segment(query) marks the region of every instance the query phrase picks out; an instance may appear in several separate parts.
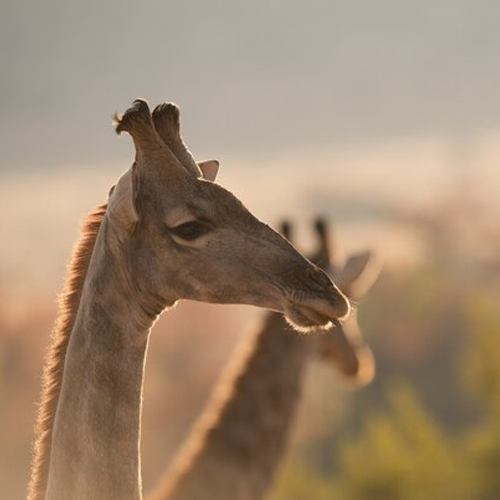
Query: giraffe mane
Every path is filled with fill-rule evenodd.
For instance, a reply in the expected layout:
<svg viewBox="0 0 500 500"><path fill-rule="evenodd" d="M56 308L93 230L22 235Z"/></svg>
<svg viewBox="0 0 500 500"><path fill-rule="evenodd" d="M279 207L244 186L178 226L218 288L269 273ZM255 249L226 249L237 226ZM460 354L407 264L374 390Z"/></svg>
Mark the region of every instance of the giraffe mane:
<svg viewBox="0 0 500 500"><path fill-rule="evenodd" d="M82 224L79 240L74 248L67 272L64 288L59 300L59 312L52 335L51 345L46 353L43 372L41 396L38 409L30 482L28 489L28 500L43 500L47 486L54 420L61 390L65 359L67 348L78 310L85 280L99 230L108 206L104 204L97 207L87 215Z"/></svg>

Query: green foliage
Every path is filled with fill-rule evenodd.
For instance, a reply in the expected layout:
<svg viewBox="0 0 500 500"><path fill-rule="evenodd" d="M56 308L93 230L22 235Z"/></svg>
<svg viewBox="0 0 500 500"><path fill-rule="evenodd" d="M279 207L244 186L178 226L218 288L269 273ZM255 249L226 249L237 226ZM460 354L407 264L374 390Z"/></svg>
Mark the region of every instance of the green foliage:
<svg viewBox="0 0 500 500"><path fill-rule="evenodd" d="M498 310L498 302L500 298L490 294L485 296L477 294L468 302L467 313L467 320L470 332L468 345L465 351L464 360L465 369L463 371L464 378L467 384L480 399L486 409L489 419L496 420L500 419L500 314Z"/></svg>
<svg viewBox="0 0 500 500"><path fill-rule="evenodd" d="M315 470L309 467L299 457L294 457L287 460L279 477L272 496L272 500L332 500L331 480L318 474Z"/></svg>
<svg viewBox="0 0 500 500"><path fill-rule="evenodd" d="M469 472L474 481L473 486L474 493L470 498L474 500L478 499L485 500L498 500L500 488L500 422L488 422L475 428L465 434L462 439L463 453L467 460Z"/></svg>
<svg viewBox="0 0 500 500"><path fill-rule="evenodd" d="M449 499L466 499L470 489L471 479L461 465L461 456L456 445L445 436L433 420L425 411L409 386L403 385L390 391L390 413L383 415L373 415L368 418L361 435L343 445L340 450L340 476L335 482L336 498L355 500L426 500L430 498Z"/></svg>
<svg viewBox="0 0 500 500"><path fill-rule="evenodd" d="M464 358L464 378L475 395L479 397L485 409L485 416L483 421L474 428L463 434L463 446L464 452L468 459L470 469L474 474L476 486L476 498L483 500L497 500L500 489L500 339L500 315L498 311L498 298L494 292L487 295L477 295L468 303L468 322L471 334Z"/></svg>
<svg viewBox="0 0 500 500"><path fill-rule="evenodd" d="M324 499L355 500L421 500L436 499L470 500L477 498L474 493L478 488L462 445L445 436L433 419L423 408L411 388L404 383L389 391L389 410L385 413L373 414L368 417L360 434L341 445L339 450L340 466L335 476L326 477L319 474L299 459L295 458L287 462L273 495L273 500L320 500Z"/></svg>

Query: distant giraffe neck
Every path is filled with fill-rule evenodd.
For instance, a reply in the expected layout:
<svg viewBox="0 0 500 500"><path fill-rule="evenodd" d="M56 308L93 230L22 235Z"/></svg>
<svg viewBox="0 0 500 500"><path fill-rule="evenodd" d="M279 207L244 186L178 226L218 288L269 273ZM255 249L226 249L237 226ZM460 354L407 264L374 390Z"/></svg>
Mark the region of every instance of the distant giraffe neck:
<svg viewBox="0 0 500 500"><path fill-rule="evenodd" d="M262 498L269 485L280 458L285 450L289 430L300 394L303 371L312 348L312 341L292 331L281 315L276 313L268 313L265 318L263 326L236 357L236 361L222 376L214 396L190 435L171 471L164 477L157 489L147 500L198 500L214 498L221 500L254 500Z"/></svg>
<svg viewBox="0 0 500 500"><path fill-rule="evenodd" d="M130 276L117 266L117 256L112 254L106 244L107 227L105 219L99 232L83 288L80 302L67 347L59 397L53 425L46 495L46 500L80 499L105 500L136 500L141 498L141 484L139 450L142 390L144 366L149 336L149 332L154 316L149 317L139 305L130 284Z"/></svg>

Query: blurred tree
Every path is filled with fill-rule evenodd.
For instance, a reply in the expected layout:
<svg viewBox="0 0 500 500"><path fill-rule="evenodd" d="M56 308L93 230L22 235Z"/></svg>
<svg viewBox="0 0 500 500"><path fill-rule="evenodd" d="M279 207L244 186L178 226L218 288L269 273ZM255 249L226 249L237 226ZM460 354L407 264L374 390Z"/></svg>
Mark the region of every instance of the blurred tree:
<svg viewBox="0 0 500 500"><path fill-rule="evenodd" d="M293 455L286 461L281 474L279 476L272 495L271 496L272 500L332 500L332 494L331 479L321 475L314 469L309 466L301 457Z"/></svg>
<svg viewBox="0 0 500 500"><path fill-rule="evenodd" d="M288 461L276 487L273 500L337 499L342 500L419 500L438 499L469 500L476 499L477 482L473 470L469 469L465 449L457 442L443 433L430 415L424 410L414 392L408 384L400 384L389 391L389 411L384 414L371 414L367 419L361 433L340 445L339 469L334 477L323 477L296 458Z"/></svg>
<svg viewBox="0 0 500 500"><path fill-rule="evenodd" d="M498 307L500 296L491 291L487 293L477 293L468 301L466 309L467 313L466 318L470 333L467 346L464 350L463 363L464 368L463 375L466 385L485 407L487 420L500 421L500 314Z"/></svg>
<svg viewBox="0 0 500 500"><path fill-rule="evenodd" d="M483 500L495 500L499 499L500 483L500 361L500 315L497 304L500 298L494 290L489 290L488 293L475 294L468 304L467 313L470 334L468 346L464 351L463 375L467 386L480 400L484 407L485 413L484 419L480 424L464 433L463 440L463 450L475 479L476 498Z"/></svg>
<svg viewBox="0 0 500 500"><path fill-rule="evenodd" d="M394 388L389 392L390 413L369 416L361 435L345 443L340 449L340 470L332 490L337 492L337 498L356 500L426 500L430 498L449 499L456 500L470 498L473 479L464 467L465 462L457 444L443 433L430 415L424 410L410 386L404 384Z"/></svg>

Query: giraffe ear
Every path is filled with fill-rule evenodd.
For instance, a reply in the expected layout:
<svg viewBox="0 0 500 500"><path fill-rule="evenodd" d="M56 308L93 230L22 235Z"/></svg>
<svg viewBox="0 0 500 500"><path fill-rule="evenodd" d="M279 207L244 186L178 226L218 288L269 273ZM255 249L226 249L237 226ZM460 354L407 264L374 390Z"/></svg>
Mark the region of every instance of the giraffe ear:
<svg viewBox="0 0 500 500"><path fill-rule="evenodd" d="M197 163L199 167L202 172L203 178L210 181L214 182L218 172L219 166L219 162L216 160L208 160Z"/></svg>
<svg viewBox="0 0 500 500"><path fill-rule="evenodd" d="M110 191L108 199L107 215L113 226L118 230L120 234L128 234L132 232L139 219L135 204L134 173L134 167L132 167L122 176L114 187Z"/></svg>
<svg viewBox="0 0 500 500"><path fill-rule="evenodd" d="M380 272L380 262L371 251L364 251L350 256L344 266L335 277L335 282L351 297L360 297L366 293L376 280Z"/></svg>

